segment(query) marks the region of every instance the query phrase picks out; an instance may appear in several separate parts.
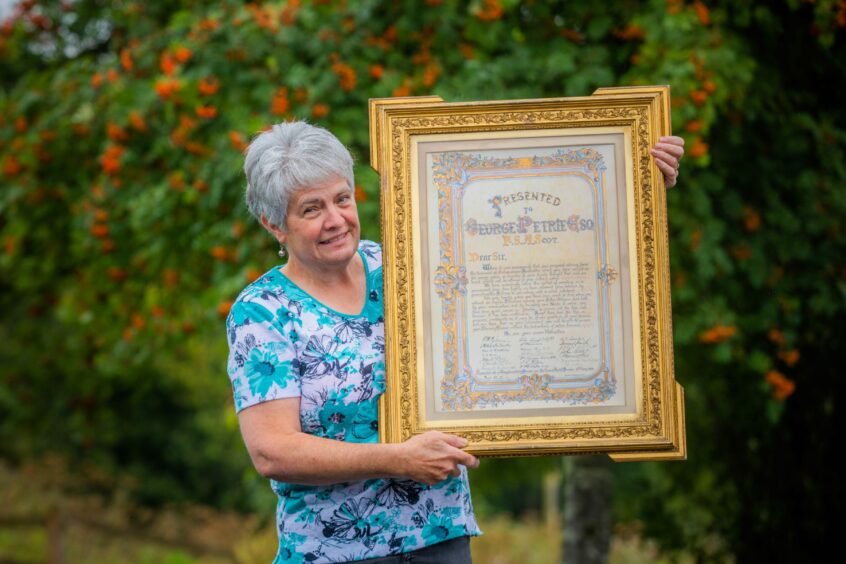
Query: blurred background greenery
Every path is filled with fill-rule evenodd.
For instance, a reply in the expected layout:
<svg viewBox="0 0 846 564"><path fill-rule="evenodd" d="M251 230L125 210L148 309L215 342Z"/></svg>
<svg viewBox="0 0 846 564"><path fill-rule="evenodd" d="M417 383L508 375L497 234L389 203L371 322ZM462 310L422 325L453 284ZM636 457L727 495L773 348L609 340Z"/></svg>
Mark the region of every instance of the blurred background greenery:
<svg viewBox="0 0 846 564"><path fill-rule="evenodd" d="M614 466L614 562L815 561L837 540L835 516L842 514L843 484L835 458L842 386L839 365L846 338L846 4L845 0L548 2L528 0L346 0L266 2L30 0L6 3L0 36L0 558L4 562L267 562L274 552L273 493L251 467L238 432L225 367L223 320L237 291L276 263L276 244L248 215L242 201L242 151L252 135L273 122L304 117L333 131L357 156L355 187L366 238L379 239L378 178L368 164L368 98L436 93L448 101L589 95L597 86L671 84L674 132L687 138L680 185L668 193L677 378L686 390L689 460L681 463L627 463ZM561 458L486 460L470 479L486 536L473 542L477 562L556 562L560 554Z"/></svg>

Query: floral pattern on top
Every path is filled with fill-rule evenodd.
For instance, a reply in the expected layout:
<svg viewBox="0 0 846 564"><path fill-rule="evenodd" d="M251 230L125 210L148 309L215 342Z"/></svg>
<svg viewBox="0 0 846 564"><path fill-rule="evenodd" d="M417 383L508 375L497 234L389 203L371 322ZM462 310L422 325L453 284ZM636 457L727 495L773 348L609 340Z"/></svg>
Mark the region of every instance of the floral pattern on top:
<svg viewBox="0 0 846 564"><path fill-rule="evenodd" d="M367 281L365 305L358 315L343 314L326 306L295 285L277 268L272 269L243 290L233 305L226 322L229 347L228 372L233 390L236 412L269 400L299 397L302 432L330 439L361 443L378 443L378 400L385 388L384 306L382 296L381 248L375 242L361 241L358 252L364 263ZM465 468L459 477L450 477L433 486L402 479L374 479L321 486L309 486L270 481L278 497L277 516L279 547L274 563L323 563L346 562L408 552L460 536L480 534L473 511Z"/></svg>

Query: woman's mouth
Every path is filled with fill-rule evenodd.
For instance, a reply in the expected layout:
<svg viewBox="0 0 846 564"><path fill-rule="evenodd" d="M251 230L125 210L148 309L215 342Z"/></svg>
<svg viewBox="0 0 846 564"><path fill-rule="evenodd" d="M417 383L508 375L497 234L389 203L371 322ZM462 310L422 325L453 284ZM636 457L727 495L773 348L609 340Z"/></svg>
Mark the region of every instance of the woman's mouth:
<svg viewBox="0 0 846 564"><path fill-rule="evenodd" d="M335 243L342 240L346 236L348 232L343 233L329 239L320 242L320 244L328 245L331 244Z"/></svg>

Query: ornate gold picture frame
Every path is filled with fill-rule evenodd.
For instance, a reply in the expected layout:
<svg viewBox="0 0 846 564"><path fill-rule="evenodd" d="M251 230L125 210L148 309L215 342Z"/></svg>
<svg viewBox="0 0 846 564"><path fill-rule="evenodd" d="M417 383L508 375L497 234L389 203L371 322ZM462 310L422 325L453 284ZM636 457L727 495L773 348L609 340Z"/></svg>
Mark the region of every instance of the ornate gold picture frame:
<svg viewBox="0 0 846 564"><path fill-rule="evenodd" d="M616 460L668 460L686 458L683 388L674 380L666 207L663 177L648 152L661 135L670 135L669 87L602 88L589 97L461 103L448 103L436 96L370 100L371 163L381 176L387 388L380 401L380 441L398 442L434 428L468 438L470 452L482 456L604 452Z"/></svg>

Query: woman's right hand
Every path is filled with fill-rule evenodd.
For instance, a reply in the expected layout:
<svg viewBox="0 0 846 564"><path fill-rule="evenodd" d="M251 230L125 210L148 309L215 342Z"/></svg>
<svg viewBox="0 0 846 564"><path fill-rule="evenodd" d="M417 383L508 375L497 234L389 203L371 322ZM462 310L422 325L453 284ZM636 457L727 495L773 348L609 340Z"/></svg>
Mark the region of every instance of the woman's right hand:
<svg viewBox="0 0 846 564"><path fill-rule="evenodd" d="M444 480L449 476L459 476L461 471L458 465L463 465L469 468L477 468L480 459L460 449L467 447L468 441L461 437L437 431L430 431L419 435L416 435L401 444L402 467L401 474L413 480L430 485L436 484Z"/></svg>

